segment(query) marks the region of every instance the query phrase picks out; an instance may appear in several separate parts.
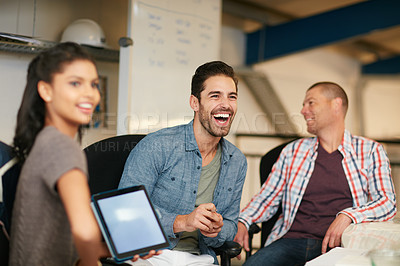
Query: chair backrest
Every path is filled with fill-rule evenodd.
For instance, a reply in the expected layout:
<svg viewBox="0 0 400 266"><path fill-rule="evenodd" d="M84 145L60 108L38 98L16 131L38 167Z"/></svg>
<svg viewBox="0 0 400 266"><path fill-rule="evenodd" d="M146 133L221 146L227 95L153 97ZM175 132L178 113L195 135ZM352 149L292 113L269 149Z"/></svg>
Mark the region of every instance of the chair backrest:
<svg viewBox="0 0 400 266"><path fill-rule="evenodd" d="M9 237L5 227L3 223L0 220L0 265L8 265L9 255Z"/></svg>
<svg viewBox="0 0 400 266"><path fill-rule="evenodd" d="M12 166L1 175L1 179L3 191L2 190L3 196L3 207L4 209L0 218L4 224L5 228L6 228L7 232L10 232L12 210L15 198L17 186L18 181L21 168L21 165L17 163L11 164ZM0 141L0 167L5 166L6 163L10 163L13 157L11 150L11 147L4 143Z"/></svg>
<svg viewBox="0 0 400 266"><path fill-rule="evenodd" d="M16 191L20 170L20 165L16 163L15 164L11 163L13 157L10 146L0 141L0 161L1 173L0 175L2 184L3 194L3 198L0 207L0 265L8 265L9 253L9 235L11 223L11 217L12 209L15 197Z"/></svg>
<svg viewBox="0 0 400 266"><path fill-rule="evenodd" d="M273 166L277 160L282 150L287 144L291 142L291 141L282 144L276 147L269 151L261 158L260 165L260 184L263 184L265 182L271 171ZM265 243L267 238L276 222L282 212L282 208L280 206L278 210L276 213L272 218L267 221L262 223L261 230L261 247L263 247Z"/></svg>
<svg viewBox="0 0 400 266"><path fill-rule="evenodd" d="M132 134L130 135L123 135L105 139L92 144L84 149L88 161L89 183L89 187L92 194L114 189L118 189L119 182L124 168L125 162L130 152L142 138L147 135L136 135Z"/></svg>
<svg viewBox="0 0 400 266"><path fill-rule="evenodd" d="M147 135L138 135L131 134L125 135L117 136L98 141L85 148L84 151L87 157L88 164L89 186L92 195L94 194L118 188L119 183L125 164L127 158L132 150L140 140L144 138ZM123 266L129 266L126 263L118 264L111 259L107 258L102 258L101 261L103 266L114 266L118 265Z"/></svg>

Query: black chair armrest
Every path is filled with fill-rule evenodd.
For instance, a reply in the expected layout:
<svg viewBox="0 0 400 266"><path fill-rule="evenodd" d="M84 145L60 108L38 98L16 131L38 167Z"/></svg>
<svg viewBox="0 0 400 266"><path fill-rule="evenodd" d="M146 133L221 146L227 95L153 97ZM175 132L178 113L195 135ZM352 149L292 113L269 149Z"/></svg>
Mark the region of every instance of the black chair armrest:
<svg viewBox="0 0 400 266"><path fill-rule="evenodd" d="M235 257L240 254L242 249L241 245L236 242L232 241L226 241L223 245L217 248L213 248L216 253L216 254L221 256L221 265L225 266L229 266L232 264L231 263L230 259ZM125 263L121 264L122 263L116 263L113 259L109 258L103 258L100 260L103 266L115 266L130 265Z"/></svg>
<svg viewBox="0 0 400 266"><path fill-rule="evenodd" d="M248 232L250 236L251 234L251 237L255 234L259 233L261 230L261 228L256 224L251 224L251 227L250 225Z"/></svg>
<svg viewBox="0 0 400 266"><path fill-rule="evenodd" d="M236 242L232 241L226 241L223 245L217 248L214 248L214 250L218 256L219 254L221 258L221 265L225 266L229 266L232 264L231 263L230 259L235 257L239 255L240 254L242 249L241 245Z"/></svg>
<svg viewBox="0 0 400 266"><path fill-rule="evenodd" d="M246 260L251 256L252 248L252 244L253 236L261 231L261 228L256 224L251 224L248 231L249 237L249 251L246 251Z"/></svg>

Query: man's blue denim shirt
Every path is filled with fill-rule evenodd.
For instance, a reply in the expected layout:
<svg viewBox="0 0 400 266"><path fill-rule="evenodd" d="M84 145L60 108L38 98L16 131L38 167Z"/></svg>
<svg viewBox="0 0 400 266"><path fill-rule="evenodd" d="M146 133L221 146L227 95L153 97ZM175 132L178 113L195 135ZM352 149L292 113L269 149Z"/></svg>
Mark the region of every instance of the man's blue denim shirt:
<svg viewBox="0 0 400 266"><path fill-rule="evenodd" d="M131 152L126 162L119 188L144 184L153 204L159 212L161 222L171 244L170 248L175 247L181 235L173 233L173 224L177 215L189 214L194 210L200 176L202 168L202 158L193 132L193 120L188 124L160 130L145 136ZM247 169L247 161L242 152L227 140L221 138L221 144L222 150L220 176L214 192L213 202L217 210L223 217L224 226L216 238L206 237L199 233L199 248L203 254L209 254L216 258L215 253L210 247L219 247L226 241L232 241L236 233L243 185Z"/></svg>

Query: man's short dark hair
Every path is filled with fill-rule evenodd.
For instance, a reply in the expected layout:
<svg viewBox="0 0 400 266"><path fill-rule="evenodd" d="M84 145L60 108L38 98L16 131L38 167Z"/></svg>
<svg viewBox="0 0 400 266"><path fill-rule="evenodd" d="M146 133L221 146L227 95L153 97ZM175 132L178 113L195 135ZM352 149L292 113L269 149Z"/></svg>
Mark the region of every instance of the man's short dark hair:
<svg viewBox="0 0 400 266"><path fill-rule="evenodd" d="M200 96L201 92L205 89L204 83L207 79L211 77L220 75L229 77L233 79L236 89L236 93L238 89L237 85L238 81L232 67L221 61L213 61L204 64L200 66L196 69L195 73L192 78L191 89L191 94L195 96L196 98L200 100Z"/></svg>
<svg viewBox="0 0 400 266"><path fill-rule="evenodd" d="M307 91L308 91L316 87L321 87L323 92L325 96L329 99L341 98L342 100L342 105L344 110L344 114L346 114L348 107L348 98L346 93L343 88L339 85L333 82L325 81L321 82L318 82L312 85Z"/></svg>

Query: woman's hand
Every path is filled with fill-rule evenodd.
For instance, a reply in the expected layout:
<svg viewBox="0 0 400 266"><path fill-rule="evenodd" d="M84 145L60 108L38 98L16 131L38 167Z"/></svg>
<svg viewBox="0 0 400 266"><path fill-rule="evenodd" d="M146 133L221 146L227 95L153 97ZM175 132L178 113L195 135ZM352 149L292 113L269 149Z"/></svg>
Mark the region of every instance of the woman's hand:
<svg viewBox="0 0 400 266"><path fill-rule="evenodd" d="M160 249L159 251L151 250L147 255L143 256L135 255L133 259L131 261L135 262L136 261L140 258L140 259L145 260L146 260L154 256L156 256L162 254L162 252Z"/></svg>

